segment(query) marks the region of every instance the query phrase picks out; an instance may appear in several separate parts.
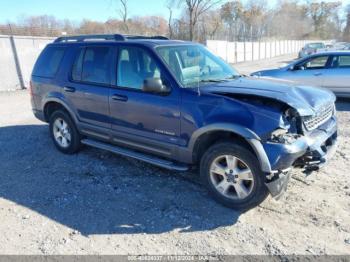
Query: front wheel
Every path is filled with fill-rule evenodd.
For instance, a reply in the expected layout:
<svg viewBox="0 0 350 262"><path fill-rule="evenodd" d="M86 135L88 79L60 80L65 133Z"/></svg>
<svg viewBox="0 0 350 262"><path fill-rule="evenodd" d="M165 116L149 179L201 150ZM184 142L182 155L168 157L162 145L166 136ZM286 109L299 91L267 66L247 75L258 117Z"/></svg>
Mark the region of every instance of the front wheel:
<svg viewBox="0 0 350 262"><path fill-rule="evenodd" d="M260 169L259 161L251 152L241 145L229 142L225 143L218 143L208 149L202 157L200 167L201 177L203 182L213 196L215 200L228 207L239 210L246 210L255 207L265 200L268 195L268 191L264 183L265 179L264 173Z"/></svg>

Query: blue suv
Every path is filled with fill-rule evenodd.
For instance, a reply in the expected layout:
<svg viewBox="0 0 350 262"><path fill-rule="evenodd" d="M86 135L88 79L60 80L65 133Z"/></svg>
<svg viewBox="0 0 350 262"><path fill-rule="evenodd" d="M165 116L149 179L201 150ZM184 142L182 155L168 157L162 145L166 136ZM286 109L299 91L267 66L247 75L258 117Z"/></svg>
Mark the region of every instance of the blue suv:
<svg viewBox="0 0 350 262"><path fill-rule="evenodd" d="M57 149L67 154L76 153L83 144L141 160L171 170L184 171L198 166L201 180L215 199L228 207L246 210L259 204L270 194L278 199L286 189L290 176L290 170L296 166L308 172L316 170L326 162L335 150L337 138L337 124L335 106L335 96L327 90L241 76L229 65L201 45L189 42L169 40L164 37L152 37L117 35L88 35L59 38L45 48L36 62L31 79L31 98L34 115L39 119L49 123L50 134Z"/></svg>

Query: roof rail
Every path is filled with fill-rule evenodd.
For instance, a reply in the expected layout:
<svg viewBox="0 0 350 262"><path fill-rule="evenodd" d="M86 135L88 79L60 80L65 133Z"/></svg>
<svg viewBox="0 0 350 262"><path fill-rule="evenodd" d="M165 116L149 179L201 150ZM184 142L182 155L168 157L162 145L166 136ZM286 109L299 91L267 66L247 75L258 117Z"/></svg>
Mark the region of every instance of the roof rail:
<svg viewBox="0 0 350 262"><path fill-rule="evenodd" d="M168 40L170 39L164 36L148 36L132 35L123 35L126 39L135 40L149 39L152 40L152 39L155 40Z"/></svg>
<svg viewBox="0 0 350 262"><path fill-rule="evenodd" d="M112 34L102 34L98 35L87 35L69 36L59 37L54 41L55 43L64 42L80 42L92 40L106 40L119 41L136 40L148 39L161 40L170 40L166 37L162 36L144 36L132 35Z"/></svg>

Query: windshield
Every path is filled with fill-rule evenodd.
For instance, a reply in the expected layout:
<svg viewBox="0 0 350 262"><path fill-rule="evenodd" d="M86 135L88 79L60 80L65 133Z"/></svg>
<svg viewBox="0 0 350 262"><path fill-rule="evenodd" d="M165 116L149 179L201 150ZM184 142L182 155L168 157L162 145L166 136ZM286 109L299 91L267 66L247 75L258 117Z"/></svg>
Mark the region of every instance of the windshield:
<svg viewBox="0 0 350 262"><path fill-rule="evenodd" d="M325 48L325 45L322 43L311 43L313 44L309 44L309 48L317 49L324 48Z"/></svg>
<svg viewBox="0 0 350 262"><path fill-rule="evenodd" d="M234 78L239 77L239 74L229 65L206 49L205 47L198 45L181 45L177 46L165 46L157 47L156 50L168 66L178 81L185 87L192 87L210 82L214 82L223 81Z"/></svg>

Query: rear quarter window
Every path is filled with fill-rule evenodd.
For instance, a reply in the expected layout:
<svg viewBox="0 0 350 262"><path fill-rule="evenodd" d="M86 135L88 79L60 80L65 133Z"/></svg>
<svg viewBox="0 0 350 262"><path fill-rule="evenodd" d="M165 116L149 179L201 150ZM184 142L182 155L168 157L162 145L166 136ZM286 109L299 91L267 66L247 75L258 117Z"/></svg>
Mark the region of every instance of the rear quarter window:
<svg viewBox="0 0 350 262"><path fill-rule="evenodd" d="M74 81L90 83L96 84L109 85L111 80L110 79L110 75L111 69L110 65L111 61L110 52L110 47L100 46L95 46L93 47L87 47L80 49L79 53L76 57L73 66L71 75L71 79Z"/></svg>
<svg viewBox="0 0 350 262"><path fill-rule="evenodd" d="M350 66L350 56L339 56L339 67L343 68L346 67L344 68L349 68Z"/></svg>
<svg viewBox="0 0 350 262"><path fill-rule="evenodd" d="M65 48L63 47L48 47L44 49L44 50L40 55L34 67L32 75L35 76L49 78L53 78L56 74L59 68L59 66L63 58L65 52Z"/></svg>

